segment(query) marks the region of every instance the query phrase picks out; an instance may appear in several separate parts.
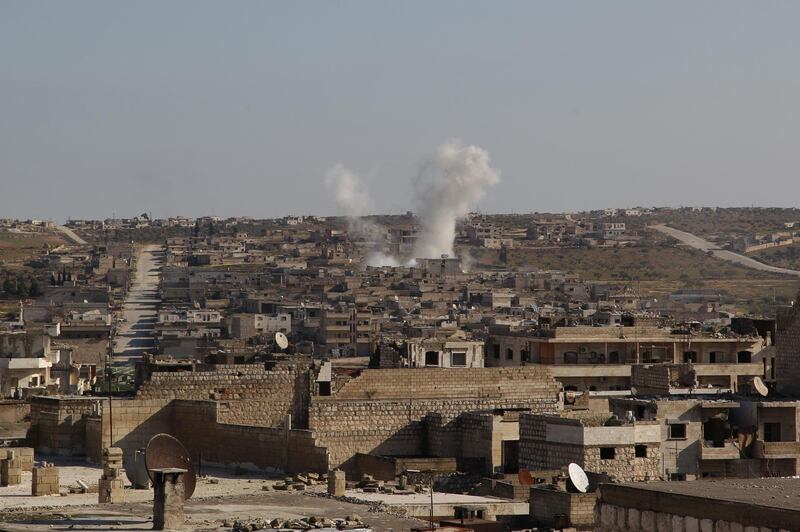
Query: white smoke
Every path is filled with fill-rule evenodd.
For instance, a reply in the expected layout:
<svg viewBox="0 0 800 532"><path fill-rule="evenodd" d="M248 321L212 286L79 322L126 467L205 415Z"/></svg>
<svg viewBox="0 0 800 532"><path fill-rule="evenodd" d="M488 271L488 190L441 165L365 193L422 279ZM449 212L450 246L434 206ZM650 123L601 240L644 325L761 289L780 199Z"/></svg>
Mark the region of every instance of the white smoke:
<svg viewBox="0 0 800 532"><path fill-rule="evenodd" d="M414 251L413 258L437 258L444 254L454 256L453 248L457 221L467 215L472 207L485 195L487 188L500 182L499 171L491 167L488 151L474 146L464 146L458 139L450 139L440 146L433 157L422 164L416 184L416 211L421 225Z"/></svg>
<svg viewBox="0 0 800 532"><path fill-rule="evenodd" d="M361 178L355 173L349 170L341 164L336 164L327 171L325 178L326 187L334 196L339 209L346 215L348 222L348 231L354 239L366 242L365 246L369 249L364 263L369 266L399 266L399 261L393 257L382 252L381 245L386 233L386 228L363 217L370 212L372 201Z"/></svg>
<svg viewBox="0 0 800 532"><path fill-rule="evenodd" d="M472 207L485 195L487 188L500 182L499 171L491 167L488 151L474 146L465 146L458 139L451 139L442 144L431 158L422 164L415 184L416 194L415 209L421 225L412 257L406 263L413 266L416 258L437 258L444 254L454 257L453 248L457 221L467 215ZM369 212L372 204L371 199L360 177L340 164L328 169L325 179L326 186L333 195L339 207L348 218L348 228L355 238L367 241L370 249L364 262L370 266L399 266L403 261L384 252L381 243L386 234L385 228L364 218Z"/></svg>
<svg viewBox="0 0 800 532"><path fill-rule="evenodd" d="M368 253L365 259L365 263L367 266L378 267L390 266L391 267L397 267L401 265L399 260L393 256L380 251L375 251Z"/></svg>

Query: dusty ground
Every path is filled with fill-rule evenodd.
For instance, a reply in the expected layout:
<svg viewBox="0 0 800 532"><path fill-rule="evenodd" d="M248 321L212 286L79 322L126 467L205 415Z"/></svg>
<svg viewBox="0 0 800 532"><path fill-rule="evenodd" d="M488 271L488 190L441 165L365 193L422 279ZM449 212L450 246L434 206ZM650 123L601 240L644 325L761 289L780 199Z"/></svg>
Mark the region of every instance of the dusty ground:
<svg viewBox="0 0 800 532"><path fill-rule="evenodd" d="M411 527L424 524L418 520L401 518L379 512L370 512L370 507L312 495L324 492L324 485L310 487L311 493L261 490L263 485L273 485L278 481L259 475L234 476L221 470L209 470L207 478L199 480L194 496L186 503L187 530L229 530L231 522L236 519L260 518L270 520L276 518L287 519L307 517L313 515L334 519L356 514L375 531L409 531ZM126 490L126 503L117 505L97 505L96 485L101 473L101 468L61 461L60 482L63 493L80 478L86 482L94 493L39 497L30 496L31 473L23 473L22 485L0 488L0 530L19 531L70 530L148 530L152 528L152 490Z"/></svg>

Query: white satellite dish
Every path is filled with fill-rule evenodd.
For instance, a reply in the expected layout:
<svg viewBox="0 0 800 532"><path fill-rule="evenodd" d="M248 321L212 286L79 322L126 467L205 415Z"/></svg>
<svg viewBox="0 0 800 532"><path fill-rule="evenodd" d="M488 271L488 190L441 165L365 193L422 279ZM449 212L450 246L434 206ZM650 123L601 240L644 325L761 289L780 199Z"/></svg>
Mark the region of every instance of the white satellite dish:
<svg viewBox="0 0 800 532"><path fill-rule="evenodd" d="M769 394L769 390L761 378L756 376L752 382L753 387L759 395L765 397Z"/></svg>
<svg viewBox="0 0 800 532"><path fill-rule="evenodd" d="M635 397L637 395L638 391L636 387L635 386L631 386L630 391L631 395Z"/></svg>
<svg viewBox="0 0 800 532"><path fill-rule="evenodd" d="M574 487L581 493L586 493L589 486L589 480L584 470L576 463L570 463L568 466L568 471L569 477Z"/></svg>
<svg viewBox="0 0 800 532"><path fill-rule="evenodd" d="M280 332L276 332L274 338L276 345L282 350L287 348L289 344L288 339L284 333Z"/></svg>

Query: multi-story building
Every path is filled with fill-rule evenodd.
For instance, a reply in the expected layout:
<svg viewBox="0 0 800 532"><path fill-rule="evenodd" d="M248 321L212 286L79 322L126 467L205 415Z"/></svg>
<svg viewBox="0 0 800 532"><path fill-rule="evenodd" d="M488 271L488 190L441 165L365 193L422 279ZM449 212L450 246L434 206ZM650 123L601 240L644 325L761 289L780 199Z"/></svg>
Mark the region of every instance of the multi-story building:
<svg viewBox="0 0 800 532"><path fill-rule="evenodd" d="M543 364L553 366L553 374L567 389L614 390L630 388L631 364L664 362L675 363L691 362L694 366L701 386L711 385L734 389L745 379L769 374L769 361L761 356L764 339L756 335L717 334L682 331L656 327L601 327L575 326L549 329L495 330L487 340L486 366L515 366L529 364Z"/></svg>
<svg viewBox="0 0 800 532"><path fill-rule="evenodd" d="M353 305L340 305L339 307L323 309L320 321L319 336L319 348L320 354L332 356L369 356L374 352L376 344L375 331L377 325L373 320L372 315L369 311L360 309Z"/></svg>

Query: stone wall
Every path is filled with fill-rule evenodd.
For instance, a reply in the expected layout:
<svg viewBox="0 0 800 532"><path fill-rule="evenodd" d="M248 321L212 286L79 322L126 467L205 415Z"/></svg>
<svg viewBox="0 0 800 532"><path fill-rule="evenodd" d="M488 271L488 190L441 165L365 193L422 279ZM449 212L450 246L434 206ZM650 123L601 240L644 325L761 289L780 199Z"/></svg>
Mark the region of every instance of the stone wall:
<svg viewBox="0 0 800 532"><path fill-rule="evenodd" d="M27 401L11 400L0 401L0 422L4 423L13 424L20 423L30 416L30 405Z"/></svg>
<svg viewBox="0 0 800 532"><path fill-rule="evenodd" d="M182 372L154 372L149 381L141 386L137 394L140 399L155 400L171 399L224 401L227 406L220 411L220 417L222 422L273 427L280 425L287 414L291 414L296 427L307 427L307 415L310 393L309 372L303 368L286 368L267 370L261 365L217 365L214 371Z"/></svg>
<svg viewBox="0 0 800 532"><path fill-rule="evenodd" d="M328 472L327 450L317 445L313 434L310 430L276 428L228 423L222 419L223 406L212 401L186 401L180 400L171 404L173 434L185 445L195 459L202 457L203 463L208 462L265 469L269 468L292 472Z"/></svg>
<svg viewBox="0 0 800 532"><path fill-rule="evenodd" d="M551 489L544 487L532 487L530 491L530 516L536 524L554 527L556 516L565 516L568 520L567 526L591 526L595 520L595 507L597 500L597 493L573 493Z"/></svg>
<svg viewBox="0 0 800 532"><path fill-rule="evenodd" d="M103 399L95 398L69 397L53 397L37 396L32 398L30 407L31 427L29 438L31 445L38 451L48 454L55 454L73 456L81 456L85 454L85 416L98 409L98 404Z"/></svg>
<svg viewBox="0 0 800 532"><path fill-rule="evenodd" d="M561 408L559 396L560 387L547 368L530 366L517 368L436 369L431 368L366 370L358 377L345 384L333 397L314 397L309 412L309 428L314 431L320 444L328 448L332 467L342 466L358 452L394 456L460 456L463 439L459 418L464 412L505 408L528 409L533 412L553 412ZM424 420L429 413L434 413L427 426Z"/></svg>
<svg viewBox="0 0 800 532"><path fill-rule="evenodd" d="M584 427L580 420L550 416L542 416L523 414L520 419L519 467L533 471L540 470L561 469L574 462L590 472L609 474L619 481L639 481L660 479L663 474L661 448L658 442L643 442L615 440L612 431L607 441L583 443L577 441L571 442L548 437L548 426L553 427L563 426L575 429L576 433L583 429L590 431L596 427ZM601 458L602 448L614 448L614 458ZM636 457L636 445L641 445L646 449L644 457ZM613 431L624 427L602 427Z"/></svg>

